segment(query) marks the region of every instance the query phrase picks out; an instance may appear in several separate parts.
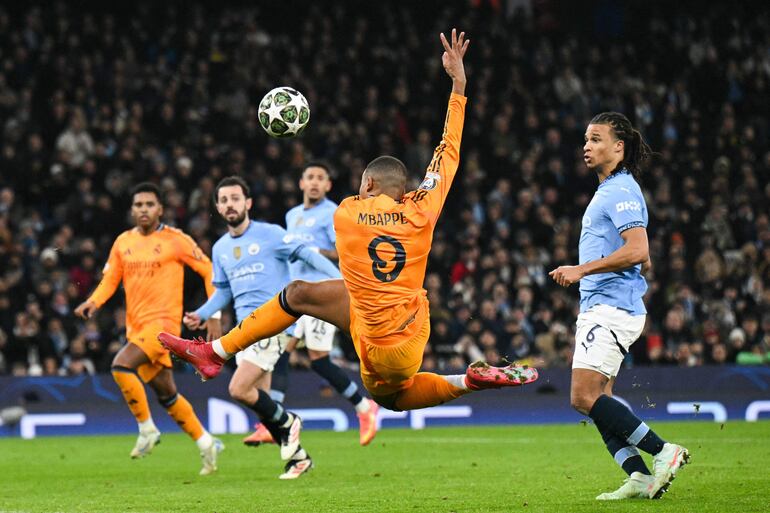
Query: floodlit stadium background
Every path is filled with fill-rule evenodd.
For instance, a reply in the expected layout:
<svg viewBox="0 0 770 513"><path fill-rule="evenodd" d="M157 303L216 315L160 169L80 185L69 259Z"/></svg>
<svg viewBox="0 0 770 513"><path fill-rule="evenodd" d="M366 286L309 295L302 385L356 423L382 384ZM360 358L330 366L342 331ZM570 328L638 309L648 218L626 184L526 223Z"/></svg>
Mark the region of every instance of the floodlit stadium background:
<svg viewBox="0 0 770 513"><path fill-rule="evenodd" d="M103 374L124 340L125 313L118 294L89 323L74 319L72 309L94 288L114 237L129 226L127 189L143 179L160 183L168 198L164 221L190 233L207 252L224 228L212 207L212 187L220 177L238 173L249 181L256 196L252 218L281 223L286 210L300 201L296 178L304 163L321 158L332 166L335 184L329 197L338 200L355 191L365 162L383 153L402 157L418 183L440 134L450 84L440 67L438 33L458 26L473 40L467 59L469 101L459 174L436 233L425 285L432 303L433 332L425 358L425 369L454 369L482 357L495 364L505 358L530 363L554 374L543 386L555 392L564 411L552 418L535 411L526 422L570 420L563 380L572 351L577 289L561 290L546 275L554 267L575 262L582 213L597 184L582 162L582 136L589 117L603 110L624 111L660 155L642 181L650 212L649 232L653 269L648 296L649 325L624 364L642 375L694 383L685 368L715 365L724 382L740 376L736 402L722 403L729 418L745 418L752 403L766 396L770 325L770 13L762 3L573 2L502 0L451 2L334 2L185 4L144 2L113 8L99 4L6 5L0 8L0 367L4 387L0 408L22 404L31 412L64 412L90 403L77 397L56 404L23 376L70 377L81 386L92 386L81 376ZM260 97L276 85L292 85L307 95L312 111L310 126L297 140L271 140L259 127L254 110ZM355 373L356 361L350 342L342 338L335 359ZM203 296L198 277L191 275L186 286L186 307L199 305ZM100 424L90 430L74 427L61 432L114 432ZM628 387L650 380L625 371ZM325 394L315 381L308 406ZM20 428L4 426L1 434L17 436ZM301 369L308 361L299 354L292 361ZM112 422L131 419L116 409ZM103 388L116 393L107 375ZM214 392L201 389L201 402Z"/></svg>

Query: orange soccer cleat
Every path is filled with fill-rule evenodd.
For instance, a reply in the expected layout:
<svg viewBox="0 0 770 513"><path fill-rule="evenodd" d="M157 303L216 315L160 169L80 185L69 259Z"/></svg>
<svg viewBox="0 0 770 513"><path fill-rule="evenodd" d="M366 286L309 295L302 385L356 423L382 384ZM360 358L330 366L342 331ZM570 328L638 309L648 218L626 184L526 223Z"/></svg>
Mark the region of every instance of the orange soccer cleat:
<svg viewBox="0 0 770 513"><path fill-rule="evenodd" d="M158 339L164 347L179 358L191 364L202 379L204 381L216 377L220 372L225 362L221 357L214 352L211 344L201 339L195 340L184 339L165 332L158 333Z"/></svg>
<svg viewBox="0 0 770 513"><path fill-rule="evenodd" d="M517 366L513 364L503 367L493 367L482 361L478 361L469 366L466 372L465 381L469 389L475 391L485 389L493 389L505 387L518 386L534 382L538 379L538 370L525 366Z"/></svg>
<svg viewBox="0 0 770 513"><path fill-rule="evenodd" d="M357 414L359 421L360 441L360 445L365 446L369 444L374 438L377 432L377 415L380 407L376 402L370 399L364 399L369 402L370 407L368 411Z"/></svg>
<svg viewBox="0 0 770 513"><path fill-rule="evenodd" d="M255 431L250 435L243 439L243 443L248 446L256 447L262 444L275 444L276 442L270 432L263 423L255 424Z"/></svg>

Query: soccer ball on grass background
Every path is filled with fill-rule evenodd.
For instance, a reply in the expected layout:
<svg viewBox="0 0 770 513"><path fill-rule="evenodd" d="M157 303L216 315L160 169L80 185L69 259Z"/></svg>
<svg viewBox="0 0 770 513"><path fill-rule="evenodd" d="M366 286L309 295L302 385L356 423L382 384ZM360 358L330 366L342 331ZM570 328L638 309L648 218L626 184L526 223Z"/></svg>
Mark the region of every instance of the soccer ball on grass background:
<svg viewBox="0 0 770 513"><path fill-rule="evenodd" d="M283 86L272 89L264 96L259 105L258 115L260 124L265 131L271 136L280 138L297 136L305 129L310 117L310 111L308 103L304 96L298 91L290 87Z"/></svg>

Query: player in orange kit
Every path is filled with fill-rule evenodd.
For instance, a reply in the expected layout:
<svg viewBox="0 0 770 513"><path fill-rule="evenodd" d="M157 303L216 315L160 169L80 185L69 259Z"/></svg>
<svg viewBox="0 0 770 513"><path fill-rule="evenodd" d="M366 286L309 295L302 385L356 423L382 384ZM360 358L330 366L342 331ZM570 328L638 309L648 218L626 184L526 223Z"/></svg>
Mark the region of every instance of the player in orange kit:
<svg viewBox="0 0 770 513"><path fill-rule="evenodd" d="M464 375L440 375L418 371L430 332L429 308L426 291L422 287L434 229L459 164L459 151L464 119L466 79L462 60L469 43L453 29L450 44L441 33L441 41L445 51L441 60L452 81L452 89L441 143L436 149L423 182L416 191L405 193L408 172L401 160L388 156L380 157L369 163L363 173L359 195L344 200L335 212L334 219L342 280L329 280L313 283L294 281L272 300L256 310L239 325L222 338L209 343L181 339L172 334L160 333L159 338L169 350L194 365L204 379L216 376L225 360L244 347L287 328L303 314L330 322L351 333L360 360L362 381L376 403L392 410L409 410L434 406L480 389L522 385L537 380L537 370L512 365L503 368L491 367L481 362L471 365Z"/></svg>
<svg viewBox="0 0 770 513"><path fill-rule="evenodd" d="M112 363L112 374L139 426L139 435L130 457L137 458L147 456L160 441L160 434L151 417L143 381L154 390L160 403L177 423L198 444L203 464L200 474L205 475L215 472L217 455L225 446L204 429L189 403L177 390L171 369L172 365L169 353L157 342L157 333L162 330L180 334L183 309L182 300L184 265L188 265L203 278L208 296L213 293L211 262L192 239L180 230L160 223L163 210L160 190L152 183L142 183L133 188L131 212L136 227L124 232L115 240L103 272L103 277L93 294L74 311L76 315L86 320L112 296L122 280L126 296L127 343L117 354ZM218 336L222 331L216 319L208 325L209 335Z"/></svg>

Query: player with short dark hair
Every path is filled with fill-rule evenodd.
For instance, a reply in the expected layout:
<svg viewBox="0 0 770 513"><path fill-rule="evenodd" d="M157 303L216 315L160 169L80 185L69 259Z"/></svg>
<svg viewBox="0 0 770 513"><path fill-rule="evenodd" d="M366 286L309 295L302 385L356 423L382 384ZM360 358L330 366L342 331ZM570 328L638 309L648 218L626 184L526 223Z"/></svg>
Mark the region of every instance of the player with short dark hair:
<svg viewBox="0 0 770 513"><path fill-rule="evenodd" d="M345 199L335 213L334 220L342 279L313 283L294 281L278 295L255 311L236 328L211 344L188 341L162 332L158 337L171 351L193 364L203 377L214 377L228 357L262 338L284 330L304 314L330 322L350 332L360 360L362 381L376 402L392 410L409 410L439 405L475 390L523 385L537 379L537 370L513 365L503 368L491 367L481 362L471 365L464 375L440 375L419 371L430 331L429 307L426 291L422 288L433 232L459 164L459 150L464 120L466 82L463 59L469 43L453 29L450 43L441 35L444 68L453 81L442 140L435 152L421 187L405 195L406 178L401 162L392 157L375 159L363 172L359 195Z"/></svg>
<svg viewBox="0 0 770 513"><path fill-rule="evenodd" d="M208 475L216 470L217 455L224 447L220 441L212 437L203 427L189 402L177 391L172 372L172 363L168 352L157 340L157 332L162 330L180 334L182 321L184 265L188 265L202 277L208 294L213 292L211 262L192 239L177 228L170 227L160 222L163 212L162 191L154 184L146 182L136 185L131 192L132 201L131 214L136 226L118 236L113 245L100 283L90 297L73 312L86 320L113 295L122 281L125 290L126 308L127 343L116 355L112 363L112 374L138 424L140 433L131 454L131 458L140 458L150 454L160 440L160 432L152 420L143 381L154 390L160 403L177 423L198 444L203 462L201 475ZM213 320L207 324L210 336L219 336L221 329L218 320Z"/></svg>
<svg viewBox="0 0 770 513"><path fill-rule="evenodd" d="M623 359L644 328L647 312L642 298L648 287L643 274L650 266L647 232L648 214L643 194L636 180L651 152L641 135L624 115L616 112L605 112L593 117L585 132L584 158L586 165L597 173L599 186L583 217L579 248L579 266L559 266L548 274L560 285L565 287L580 282L580 313L578 317L572 370L571 403L574 408L593 420L611 454L629 477L617 491L598 495L597 500L612 500L632 498L658 498L666 491L677 472L689 459L689 452L682 446L665 442L623 404L612 398L612 388ZM653 476L648 470L637 448L654 455Z"/></svg>

